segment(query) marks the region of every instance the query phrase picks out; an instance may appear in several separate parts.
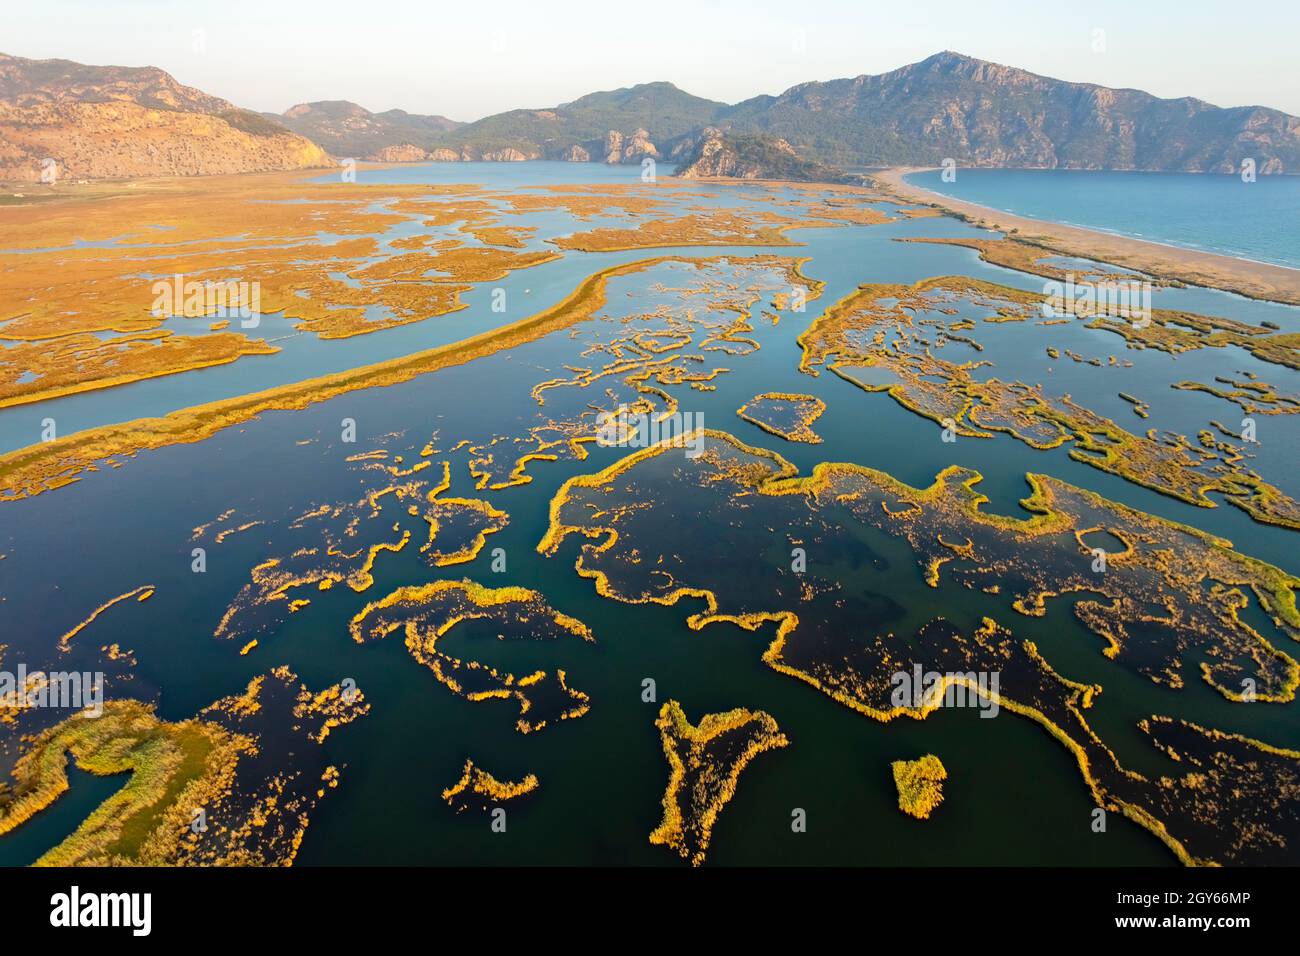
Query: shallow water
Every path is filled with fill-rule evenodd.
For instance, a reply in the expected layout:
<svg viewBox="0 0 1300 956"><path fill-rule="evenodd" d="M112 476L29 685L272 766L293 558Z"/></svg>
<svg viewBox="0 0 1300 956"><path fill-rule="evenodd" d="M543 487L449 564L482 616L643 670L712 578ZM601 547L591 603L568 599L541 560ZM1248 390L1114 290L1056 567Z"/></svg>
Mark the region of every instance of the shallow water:
<svg viewBox="0 0 1300 956"><path fill-rule="evenodd" d="M95 647L118 641L139 659L131 692L157 698L161 717L182 720L276 664L287 663L312 688L353 677L373 706L370 714L332 734L322 747L343 778L313 815L299 863L677 863L677 856L646 841L660 817L667 768L641 681L654 677L660 700L679 699L690 719L738 706L770 712L792 743L756 759L718 821L709 863L1173 864L1174 858L1153 835L1117 815L1104 836L1089 830L1092 802L1072 756L1039 727L1006 712L994 721L960 709L879 725L760 662L775 626L749 632L721 623L693 632L684 623L697 604L632 606L606 600L574 572L575 540L551 558L537 554L550 500L567 477L598 471L628 451L591 445L587 461L533 462L531 483L497 492L476 492L457 441L519 435L565 405L599 398L596 387L538 408L528 391L578 360L568 329L526 345L386 388L356 391L296 412L270 412L199 443L154 450L58 490L0 506L0 627L6 663L36 657L105 600L148 582L155 597L106 613L78 644L71 661L93 660ZM951 219L917 219L879 226L798 229L798 248L691 248L579 254L509 276L509 313L491 313L488 287L476 288L465 311L338 343L295 335L281 354L0 413L0 448L21 447L48 413L72 428L131 419L409 353L522 318L560 300L588 275L611 264L666 254L811 256L805 274L827 285L805 312L783 310L775 327L753 311L755 354L727 358L714 392L668 389L707 425L784 455L806 475L818 461L859 462L921 487L954 462L980 470L990 512L1017 514L1029 471L1053 475L1131 506L1224 535L1244 551L1299 573L1292 531L1257 524L1236 507L1196 508L1072 460L1064 448L1039 452L1007 436L944 443L935 424L831 374L803 375L797 337L823 309L865 282L909 282L940 274L966 275L1038 291L1041 279L981 263L971 250L891 241L900 236L962 236L975 230ZM511 518L472 563L432 569L411 549L381 556L366 594L335 587L275 628L248 657L212 633L255 566L289 547L288 522L317 504L353 500L383 480L345 458L380 447L417 462L420 447L436 434L437 455L451 460L452 495L486 496ZM543 591L552 606L589 624L597 640L458 645L508 671L563 667L593 701L589 714L526 736L515 731L516 707L501 701L470 702L449 692L408 655L399 633L361 646L348 637L347 622L364 604L404 585L463 576L493 587L517 584ZM888 568L860 572L859 588L919 620L941 615L963 623L990 614L1032 641L1063 676L1106 685L1088 718L1124 762L1155 773L1166 763L1132 728L1144 716L1169 713L1283 746L1300 746L1295 706L1230 704L1190 672L1184 690L1164 688L1112 665L1063 601L1039 619L1016 615L1003 597L952 587L928 588L907 547L882 537L870 541ZM1253 369L1284 392L1300 391L1300 376L1232 349L1208 349L1179 356L1125 350L1121 337L1082 327L976 323L991 376L1042 383L1049 394L1067 394L1137 433L1152 427L1192 432L1240 410L1212 396L1170 390L1169 382ZM504 191L583 175L601 183L633 174L622 167L532 164L436 164L359 174L410 182L480 182ZM537 773L541 791L511 810L508 834L493 834L481 814L453 814L439 798L469 756L504 780ZM791 444L739 419L735 409L766 390L820 396L829 408L814 425L822 445ZM29 864L37 842L61 840L82 813L114 788L81 775L60 804L0 841L0 864ZM889 762L938 754L950 771L943 808L923 826L898 812ZM1156 290L1155 306L1194 309L1300 331L1300 311L1208 290ZM681 281L681 266L616 278L599 317L574 329L581 338L671 298L654 287ZM1292 496L1300 493L1296 416L1278 416L1263 423L1257 467ZM190 572L193 529L233 507L237 521L266 522L208 547L207 573ZM1046 357L1045 346L1133 360L1133 368L1099 368ZM548 213L536 240L589 227ZM1151 420L1137 420L1119 390L1151 401ZM705 520L687 533L715 545L728 533ZM745 565L764 556L734 554L736 587L745 587ZM493 573L489 551L500 546L509 558L507 572ZM808 833L791 834L790 813L808 811ZM339 440L344 418L357 422L357 444ZM773 548L788 546L780 529L773 529ZM862 620L864 633L886 621Z"/></svg>

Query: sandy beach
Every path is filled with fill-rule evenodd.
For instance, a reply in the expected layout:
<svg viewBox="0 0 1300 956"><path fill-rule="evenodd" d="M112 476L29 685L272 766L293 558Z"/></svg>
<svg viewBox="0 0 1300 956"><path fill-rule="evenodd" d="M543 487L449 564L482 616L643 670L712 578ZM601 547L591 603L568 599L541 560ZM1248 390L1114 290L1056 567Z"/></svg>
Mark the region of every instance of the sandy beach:
<svg viewBox="0 0 1300 956"><path fill-rule="evenodd" d="M899 167L869 174L879 188L909 202L930 205L978 226L1007 233L1015 230L1015 239L1063 254L1098 260L1166 279L1234 292L1253 298L1300 305L1300 270L1203 252L1020 216L932 192L905 181L904 177L923 168Z"/></svg>

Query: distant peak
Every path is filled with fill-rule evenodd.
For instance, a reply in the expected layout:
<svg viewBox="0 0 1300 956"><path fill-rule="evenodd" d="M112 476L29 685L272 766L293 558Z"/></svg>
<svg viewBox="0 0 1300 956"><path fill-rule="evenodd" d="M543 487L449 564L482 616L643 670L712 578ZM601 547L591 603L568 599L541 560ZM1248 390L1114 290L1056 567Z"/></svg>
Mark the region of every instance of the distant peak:
<svg viewBox="0 0 1300 956"><path fill-rule="evenodd" d="M344 115L367 116L371 115L370 111L352 101L344 100L324 100L296 104L281 114L286 118L292 119L313 113L324 113L330 115Z"/></svg>
<svg viewBox="0 0 1300 956"><path fill-rule="evenodd" d="M998 65L985 60L950 50L945 50L934 54L915 64L916 67L936 66L947 67L972 66L993 66Z"/></svg>
<svg viewBox="0 0 1300 956"><path fill-rule="evenodd" d="M670 93L683 93L681 89L671 82L660 80L641 83L609 92L617 94L622 93L643 93L647 92Z"/></svg>

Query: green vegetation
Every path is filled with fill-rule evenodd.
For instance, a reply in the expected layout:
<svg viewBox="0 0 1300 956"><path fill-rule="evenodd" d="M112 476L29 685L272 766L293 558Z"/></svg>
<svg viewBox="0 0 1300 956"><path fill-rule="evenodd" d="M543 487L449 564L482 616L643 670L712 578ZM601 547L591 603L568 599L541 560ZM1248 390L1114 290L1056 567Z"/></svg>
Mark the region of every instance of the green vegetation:
<svg viewBox="0 0 1300 956"><path fill-rule="evenodd" d="M680 161L678 175L705 177L728 176L787 181L828 182L848 182L852 178L839 169L800 157L788 143L770 136L744 133L732 134L708 129Z"/></svg>
<svg viewBox="0 0 1300 956"><path fill-rule="evenodd" d="M612 130L628 133L642 127L650 132L652 141L664 152L664 143L708 124L727 108L725 104L690 95L668 82L655 82L617 90L593 93L549 110L515 110L485 118L461 127L435 141L432 145L469 148L475 151L492 150L511 147L525 151L538 150L547 158L557 158L564 149L575 144L584 145L595 159L602 150L606 135Z"/></svg>
<svg viewBox="0 0 1300 956"><path fill-rule="evenodd" d="M242 109L235 108L220 112L217 116L236 129L257 136L271 136L287 134L289 131L282 125L268 118L257 113Z"/></svg>

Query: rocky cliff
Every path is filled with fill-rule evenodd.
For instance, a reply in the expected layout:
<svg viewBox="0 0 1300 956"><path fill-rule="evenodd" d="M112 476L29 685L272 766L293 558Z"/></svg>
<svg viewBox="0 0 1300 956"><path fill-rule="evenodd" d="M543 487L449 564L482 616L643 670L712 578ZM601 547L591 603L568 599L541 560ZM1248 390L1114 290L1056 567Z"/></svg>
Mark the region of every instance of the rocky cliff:
<svg viewBox="0 0 1300 956"><path fill-rule="evenodd" d="M401 144L392 146L387 146L376 151L367 158L373 161L387 163L400 163L421 162L429 160L429 152L412 144Z"/></svg>
<svg viewBox="0 0 1300 956"><path fill-rule="evenodd" d="M848 182L851 178L841 170L801 158L786 140L749 134L735 134L707 126L698 136L683 138L674 148L669 158L678 163L676 175L683 178L728 178L831 182Z"/></svg>
<svg viewBox="0 0 1300 956"><path fill-rule="evenodd" d="M656 158L661 154L650 139L650 133L645 128L638 128L630 134L625 134L617 130L610 130L605 137L604 161L608 164L637 163L647 156Z"/></svg>

